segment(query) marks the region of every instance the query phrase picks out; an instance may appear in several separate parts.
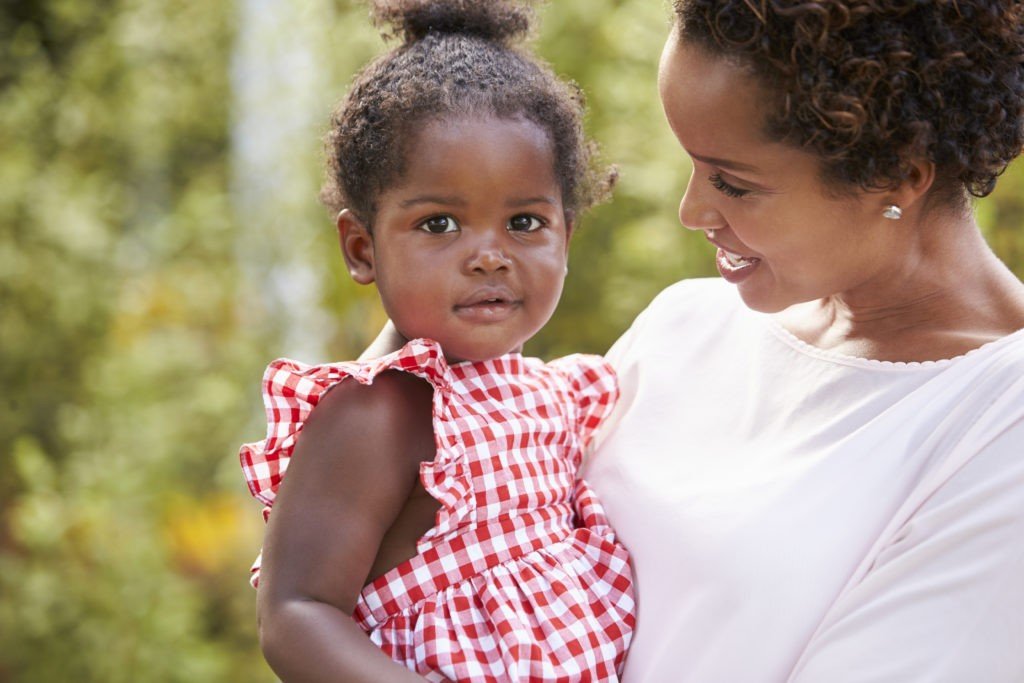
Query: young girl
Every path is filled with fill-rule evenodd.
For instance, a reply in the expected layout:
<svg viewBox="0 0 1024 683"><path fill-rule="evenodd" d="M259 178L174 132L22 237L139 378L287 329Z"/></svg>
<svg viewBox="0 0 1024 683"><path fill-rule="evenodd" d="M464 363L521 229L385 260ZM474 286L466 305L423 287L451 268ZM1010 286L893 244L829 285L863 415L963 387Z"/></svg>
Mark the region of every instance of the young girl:
<svg viewBox="0 0 1024 683"><path fill-rule="evenodd" d="M586 484L575 479L583 447L614 404L618 392L612 369L599 357L575 355L548 364L520 355L521 346L549 319L561 294L574 220L610 188L611 175L596 172L581 128L582 98L533 57L511 44L529 29L529 10L506 1L404 0L375 7L376 20L392 25L405 42L364 69L332 119L325 201L335 212L343 256L354 280L377 285L384 307L405 343L401 350L374 360L313 366L283 359L270 364L263 381L269 426L266 440L241 447L241 461L251 492L267 505L268 525L263 555L254 568L263 654L284 680L592 681L617 680L635 622L628 560Z"/></svg>

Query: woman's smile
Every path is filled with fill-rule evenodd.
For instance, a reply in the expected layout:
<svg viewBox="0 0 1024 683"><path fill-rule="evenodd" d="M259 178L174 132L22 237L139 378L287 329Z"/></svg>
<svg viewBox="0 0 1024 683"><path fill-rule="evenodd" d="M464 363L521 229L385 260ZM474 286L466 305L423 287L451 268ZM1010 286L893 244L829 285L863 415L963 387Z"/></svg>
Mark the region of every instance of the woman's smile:
<svg viewBox="0 0 1024 683"><path fill-rule="evenodd" d="M751 275L762 259L752 256L744 256L719 242L710 233L717 233L717 230L706 231L707 240L718 247L716 254L716 265L724 280L734 284L741 282Z"/></svg>

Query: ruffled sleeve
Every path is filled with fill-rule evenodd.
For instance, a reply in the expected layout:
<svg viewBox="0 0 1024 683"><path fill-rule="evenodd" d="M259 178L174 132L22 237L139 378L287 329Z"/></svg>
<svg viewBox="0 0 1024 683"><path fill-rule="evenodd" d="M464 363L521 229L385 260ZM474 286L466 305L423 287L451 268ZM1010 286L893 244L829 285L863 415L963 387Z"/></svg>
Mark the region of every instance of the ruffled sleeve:
<svg viewBox="0 0 1024 683"><path fill-rule="evenodd" d="M317 365L309 365L289 359L277 359L268 366L263 376L262 389L268 425L266 438L262 441L244 444L240 449L239 458L246 481L252 495L267 505L263 515L268 515L300 434L307 419L325 393L338 383L350 377L363 384L370 385L379 373L389 370L400 370L422 377L438 389L447 391L450 384L449 370L439 345L431 340L418 339L409 342L401 349L378 359Z"/></svg>
<svg viewBox="0 0 1024 683"><path fill-rule="evenodd" d="M552 361L549 365L567 378L576 406L575 426L581 441L581 446L586 447L597 429L611 413L619 397L619 389L615 370L603 357L595 355L575 354Z"/></svg>

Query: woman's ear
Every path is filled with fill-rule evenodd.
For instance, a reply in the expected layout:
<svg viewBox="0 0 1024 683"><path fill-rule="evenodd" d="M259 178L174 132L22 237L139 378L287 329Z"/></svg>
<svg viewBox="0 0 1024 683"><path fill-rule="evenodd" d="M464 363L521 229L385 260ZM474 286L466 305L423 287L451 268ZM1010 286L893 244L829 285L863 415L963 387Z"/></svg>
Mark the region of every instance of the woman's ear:
<svg viewBox="0 0 1024 683"><path fill-rule="evenodd" d="M350 275L354 281L360 284L369 284L375 282L375 270L374 247L372 236L365 224L349 209L344 209L337 215L336 224L340 247Z"/></svg>
<svg viewBox="0 0 1024 683"><path fill-rule="evenodd" d="M919 205L920 201L925 198L935 181L936 175L936 168L933 162L922 159L910 161L909 174L897 187L890 191L882 193L880 198L886 209L891 205L898 207L901 213Z"/></svg>

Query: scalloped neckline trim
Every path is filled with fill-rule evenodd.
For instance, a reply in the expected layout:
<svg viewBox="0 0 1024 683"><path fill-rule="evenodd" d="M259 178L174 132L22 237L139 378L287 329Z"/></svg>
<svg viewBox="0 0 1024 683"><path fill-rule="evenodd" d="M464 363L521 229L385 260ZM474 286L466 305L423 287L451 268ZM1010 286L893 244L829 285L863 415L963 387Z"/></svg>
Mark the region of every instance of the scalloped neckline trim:
<svg viewBox="0 0 1024 683"><path fill-rule="evenodd" d="M944 359L920 361L894 361L880 360L849 355L817 347L797 337L768 314L761 314L769 330L786 345L803 354L825 361L861 368L877 370L920 370L940 368L975 355L984 353L997 349L1018 339L1024 340L1024 327L1001 338L993 340L959 355Z"/></svg>
<svg viewBox="0 0 1024 683"><path fill-rule="evenodd" d="M458 379L465 379L471 376L494 374L509 376L515 376L523 374L526 370L526 362L522 352L510 352L498 357L479 361L464 361L448 364L448 368L454 377Z"/></svg>

